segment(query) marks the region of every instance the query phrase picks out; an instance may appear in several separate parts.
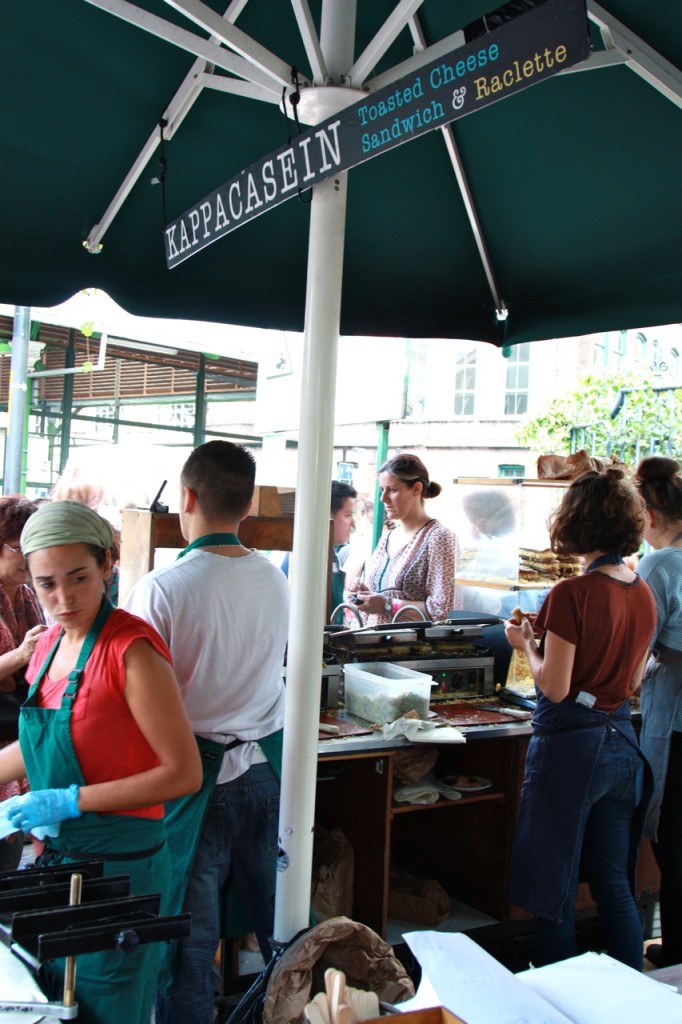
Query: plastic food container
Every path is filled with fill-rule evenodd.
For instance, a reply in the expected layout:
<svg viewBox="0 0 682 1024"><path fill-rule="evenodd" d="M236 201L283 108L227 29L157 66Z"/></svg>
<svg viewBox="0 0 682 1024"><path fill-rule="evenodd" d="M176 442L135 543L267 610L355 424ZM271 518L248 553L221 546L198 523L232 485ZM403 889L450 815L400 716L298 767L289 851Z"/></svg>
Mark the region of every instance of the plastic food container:
<svg viewBox="0 0 682 1024"><path fill-rule="evenodd" d="M422 720L427 718L433 679L429 675L386 662L351 663L344 666L345 708L351 714L378 725L394 721L409 711L415 711Z"/></svg>

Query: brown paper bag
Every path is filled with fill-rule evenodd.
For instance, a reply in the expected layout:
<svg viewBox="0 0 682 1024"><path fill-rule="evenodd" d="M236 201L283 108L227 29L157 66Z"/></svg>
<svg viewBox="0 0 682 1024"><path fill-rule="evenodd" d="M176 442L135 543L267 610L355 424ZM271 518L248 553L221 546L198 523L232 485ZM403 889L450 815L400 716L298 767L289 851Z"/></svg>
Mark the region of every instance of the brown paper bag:
<svg viewBox="0 0 682 1024"><path fill-rule="evenodd" d="M396 780L405 785L413 785L419 783L433 768L438 758L438 748L434 746L415 746L410 748L400 749L395 752L393 758L393 773Z"/></svg>
<svg viewBox="0 0 682 1024"><path fill-rule="evenodd" d="M314 831L313 864L311 897L314 919L318 923L333 917L343 916L351 917L353 908L354 864L354 852L351 843L340 829L327 830L323 825L315 824Z"/></svg>
<svg viewBox="0 0 682 1024"><path fill-rule="evenodd" d="M422 880L411 886L402 885L390 889L388 911L391 918L427 926L437 926L451 913L451 902L448 893L436 880Z"/></svg>
<svg viewBox="0 0 682 1024"><path fill-rule="evenodd" d="M263 1024L302 1024L304 1007L316 993L324 991L324 972L327 967L334 967L344 972L348 984L359 989L375 991L381 1001L396 1004L414 996L414 986L405 969L395 956L391 947L369 927L344 917L337 917L317 925L292 942L275 965L269 981L263 1012Z"/></svg>
<svg viewBox="0 0 682 1024"><path fill-rule="evenodd" d="M537 473L538 479L574 479L589 471L599 471L603 469L605 462L589 455L584 449L566 456L557 454L547 454L539 456L537 462Z"/></svg>

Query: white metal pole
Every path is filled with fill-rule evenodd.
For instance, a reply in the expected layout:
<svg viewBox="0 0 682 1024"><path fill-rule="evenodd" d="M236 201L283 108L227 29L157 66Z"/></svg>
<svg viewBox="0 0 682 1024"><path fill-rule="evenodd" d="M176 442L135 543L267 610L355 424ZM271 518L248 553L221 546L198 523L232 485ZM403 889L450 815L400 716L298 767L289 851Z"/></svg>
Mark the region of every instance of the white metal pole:
<svg viewBox="0 0 682 1024"><path fill-rule="evenodd" d="M9 403L5 449L3 487L4 495L20 493L22 485L22 470L24 446L24 434L27 398L27 376L30 324L30 307L16 306L14 312L9 394Z"/></svg>
<svg viewBox="0 0 682 1024"><path fill-rule="evenodd" d="M337 355L339 337L346 202L346 174L315 186L312 202L309 241L302 388L294 534L295 569L292 580L279 837L281 851L277 884L274 939L284 943L309 924L323 633L327 571ZM355 27L355 0L323 0L320 43L330 77L338 86L344 71L352 64Z"/></svg>

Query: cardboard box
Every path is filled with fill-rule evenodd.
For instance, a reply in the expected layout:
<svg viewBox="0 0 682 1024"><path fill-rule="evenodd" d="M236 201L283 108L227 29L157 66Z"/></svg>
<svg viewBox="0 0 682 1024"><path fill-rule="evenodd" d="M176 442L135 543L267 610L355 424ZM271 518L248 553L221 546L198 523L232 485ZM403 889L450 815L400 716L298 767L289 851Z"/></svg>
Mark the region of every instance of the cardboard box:
<svg viewBox="0 0 682 1024"><path fill-rule="evenodd" d="M467 1024L460 1017L456 1016L446 1009L442 1007L436 1007L399 1014L386 1016L373 1019L384 1024L388 1022L401 1022L401 1024Z"/></svg>

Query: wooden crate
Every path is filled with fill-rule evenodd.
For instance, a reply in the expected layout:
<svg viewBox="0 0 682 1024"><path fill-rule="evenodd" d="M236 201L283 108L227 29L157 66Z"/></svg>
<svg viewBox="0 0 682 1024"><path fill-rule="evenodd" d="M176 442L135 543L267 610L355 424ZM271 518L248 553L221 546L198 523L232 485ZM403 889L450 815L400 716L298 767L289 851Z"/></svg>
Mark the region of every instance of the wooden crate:
<svg viewBox="0 0 682 1024"><path fill-rule="evenodd" d="M402 1024L467 1024L461 1018L453 1014L443 1007L431 1008L408 1012L401 1014L391 1015L373 1019L386 1024L388 1022L394 1022Z"/></svg>

